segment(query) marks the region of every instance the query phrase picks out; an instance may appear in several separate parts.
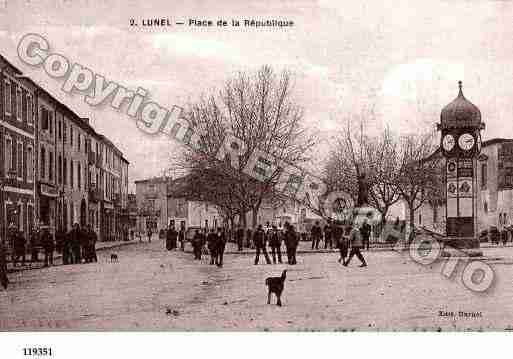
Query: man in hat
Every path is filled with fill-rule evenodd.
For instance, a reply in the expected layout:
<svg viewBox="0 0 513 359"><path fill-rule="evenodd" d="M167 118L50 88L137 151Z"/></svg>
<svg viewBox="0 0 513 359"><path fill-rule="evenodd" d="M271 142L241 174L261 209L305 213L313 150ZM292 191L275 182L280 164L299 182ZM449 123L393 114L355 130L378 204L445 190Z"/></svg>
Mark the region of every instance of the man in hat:
<svg viewBox="0 0 513 359"><path fill-rule="evenodd" d="M48 227L45 227L42 231L41 237L41 241L44 252L45 257L44 258L44 267L53 265L53 253L55 249L54 239L53 238L50 232Z"/></svg>
<svg viewBox="0 0 513 359"><path fill-rule="evenodd" d="M273 225L271 230L269 234L269 244L271 248L271 254L273 259L273 263L276 264L276 254L278 258L278 261L281 265L282 261L281 252L281 236L277 229L276 225Z"/></svg>
<svg viewBox="0 0 513 359"><path fill-rule="evenodd" d="M76 222L75 222L72 229L69 233L69 239L71 248L72 256L72 263L77 264L81 263L81 242L82 234L78 223Z"/></svg>
<svg viewBox="0 0 513 359"><path fill-rule="evenodd" d="M320 240L321 240L322 235L322 231L318 221L316 221L314 226L312 227L311 231L312 241L312 245L311 249L318 249Z"/></svg>
<svg viewBox="0 0 513 359"><path fill-rule="evenodd" d="M259 225L256 231L253 236L253 242L256 249L256 255L255 259L254 264L257 265L259 261L260 252L262 251L263 254L265 258L267 264L271 264L271 262L266 249L265 240L265 234L261 224Z"/></svg>
<svg viewBox="0 0 513 359"><path fill-rule="evenodd" d="M26 240L23 232L21 231L16 231L16 233L14 239L14 249L13 266L16 266L18 261L21 256L21 265L23 266L25 265L26 253L25 255L26 249Z"/></svg>

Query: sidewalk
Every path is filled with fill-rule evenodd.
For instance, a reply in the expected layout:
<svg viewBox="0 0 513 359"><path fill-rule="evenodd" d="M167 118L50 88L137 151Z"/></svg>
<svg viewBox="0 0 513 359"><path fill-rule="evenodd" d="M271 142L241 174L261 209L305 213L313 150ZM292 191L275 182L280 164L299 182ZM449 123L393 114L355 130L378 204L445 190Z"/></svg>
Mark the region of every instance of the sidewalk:
<svg viewBox="0 0 513 359"><path fill-rule="evenodd" d="M16 267L13 267L13 264L11 260L7 262L7 269L8 273L27 270L43 268L44 260L44 252L40 250L38 258L40 259L37 263L33 263L28 260L25 261L25 265L23 267L18 263ZM116 248L127 245L132 244L141 243L137 240L129 241L117 241L101 242L97 242L96 246L96 250L99 251ZM62 254L60 253L54 252L54 265L62 265ZM30 258L30 253L27 253L26 258Z"/></svg>

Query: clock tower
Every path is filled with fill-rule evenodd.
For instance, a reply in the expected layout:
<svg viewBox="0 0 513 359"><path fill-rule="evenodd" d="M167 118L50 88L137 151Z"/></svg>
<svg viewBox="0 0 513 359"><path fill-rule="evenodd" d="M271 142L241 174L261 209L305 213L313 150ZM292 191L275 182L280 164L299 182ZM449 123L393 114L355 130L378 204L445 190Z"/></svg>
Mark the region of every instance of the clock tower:
<svg viewBox="0 0 513 359"><path fill-rule="evenodd" d="M441 132L441 152L446 161L443 166L446 201L446 244L458 248L479 248L479 242L476 231L477 225L476 215L477 211L477 180L476 172L477 168L476 161L481 149L481 136L480 131L485 127L481 119L481 113L478 108L464 97L462 90L462 82L459 81L459 93L455 100L441 110L441 122L436 126Z"/></svg>

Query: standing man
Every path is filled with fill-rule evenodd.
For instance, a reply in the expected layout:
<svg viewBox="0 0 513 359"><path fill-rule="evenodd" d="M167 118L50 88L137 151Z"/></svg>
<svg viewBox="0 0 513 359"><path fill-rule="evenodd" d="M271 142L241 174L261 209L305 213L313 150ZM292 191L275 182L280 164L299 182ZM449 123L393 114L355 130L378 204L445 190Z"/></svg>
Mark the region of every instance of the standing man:
<svg viewBox="0 0 513 359"><path fill-rule="evenodd" d="M174 224L175 223L171 222L167 231L166 236L166 249L169 251L175 248L176 248L176 242L178 235L178 234L175 229Z"/></svg>
<svg viewBox="0 0 513 359"><path fill-rule="evenodd" d="M203 243L204 243L203 234L199 231L201 230L196 229L194 236L192 239L192 242L194 257L195 260L201 260L202 251Z"/></svg>
<svg viewBox="0 0 513 359"><path fill-rule="evenodd" d="M148 242L151 243L152 231L150 225L147 230L147 232Z"/></svg>
<svg viewBox="0 0 513 359"><path fill-rule="evenodd" d="M88 257L89 262L97 262L96 244L97 240L97 235L95 231L93 229L91 225L89 225L88 228L88 232L89 258Z"/></svg>
<svg viewBox="0 0 513 359"><path fill-rule="evenodd" d="M38 262L38 258L40 242L40 235L39 228L36 228L32 230L30 237L31 258L31 263Z"/></svg>
<svg viewBox="0 0 513 359"><path fill-rule="evenodd" d="M240 252L244 251L243 250L244 231L241 225L239 224L238 228L235 235L238 247L238 251Z"/></svg>
<svg viewBox="0 0 513 359"><path fill-rule="evenodd" d="M82 234L78 223L76 222L75 222L72 229L69 234L70 234L70 239L69 237L71 247L72 255L72 260L71 262L75 264L80 264L81 262L81 240Z"/></svg>
<svg viewBox="0 0 513 359"><path fill-rule="evenodd" d="M316 221L314 226L313 226L311 230L312 242L312 250L314 249L318 249L319 243L321 239L322 235L322 231L318 221Z"/></svg>
<svg viewBox="0 0 513 359"><path fill-rule="evenodd" d="M364 219L363 223L360 230L362 236L363 244L363 248L369 250L370 242L371 226L367 223L367 219Z"/></svg>
<svg viewBox="0 0 513 359"><path fill-rule="evenodd" d="M246 233L246 247L249 248L251 247L252 239L252 232L251 228L247 228Z"/></svg>
<svg viewBox="0 0 513 359"><path fill-rule="evenodd" d="M227 236L225 230L220 228L218 231L218 235L217 248L216 253L217 251L217 266L222 268L223 264L223 258L226 244L227 240Z"/></svg>
<svg viewBox="0 0 513 359"><path fill-rule="evenodd" d="M340 264L340 262L345 263L346 258L348 254L349 244L349 238L351 231L351 227L349 226L345 226L347 227L338 227L339 229L340 235L337 234L338 239L337 243L339 249L340 257L338 261Z"/></svg>
<svg viewBox="0 0 513 359"><path fill-rule="evenodd" d="M324 249L327 249L329 243L329 245L330 251L333 247L332 241L333 233L333 227L329 222L324 228L324 236L325 240L324 245Z"/></svg>
<svg viewBox="0 0 513 359"><path fill-rule="evenodd" d="M217 248L218 236L214 228L211 228L210 232L207 236L207 244L211 259L210 262L211 265L217 264L217 259L218 261L217 254Z"/></svg>
<svg viewBox="0 0 513 359"><path fill-rule="evenodd" d="M297 264L296 257L296 252L299 241L298 233L297 235L294 227L287 222L285 224L285 243L289 265L293 265Z"/></svg>
<svg viewBox="0 0 513 359"><path fill-rule="evenodd" d="M179 232L178 233L178 239L180 243L180 247L181 251L184 251L185 241L185 229L183 225L182 225Z"/></svg>
<svg viewBox="0 0 513 359"><path fill-rule="evenodd" d="M55 249L54 241L51 234L50 233L48 228L44 228L42 232L41 240L44 251L45 258L44 259L44 266L46 267L50 265L53 265L53 253Z"/></svg>
<svg viewBox="0 0 513 359"><path fill-rule="evenodd" d="M16 267L17 263L21 256L21 265L23 266L25 265L26 253L25 255L26 249L26 240L23 232L18 230L14 239L14 249L13 266Z"/></svg>
<svg viewBox="0 0 513 359"><path fill-rule="evenodd" d="M255 259L254 264L257 265L259 261L260 251L262 251L264 255L267 264L271 264L271 262L266 249L265 244L265 234L262 228L262 225L259 225L256 231L253 236L253 242L256 249L256 255Z"/></svg>
<svg viewBox="0 0 513 359"><path fill-rule="evenodd" d="M62 257L63 263L64 265L71 264L72 264L73 261L72 254L71 240L70 233L72 232L65 233L62 230L62 234L64 238L62 239L63 243L62 248Z"/></svg>
<svg viewBox="0 0 513 359"><path fill-rule="evenodd" d="M278 257L278 261L281 265L282 262L281 251L281 235L278 231L276 226L274 225L273 224L271 232L269 234L269 244L271 248L271 252L273 260L273 263L276 264L276 253Z"/></svg>
<svg viewBox="0 0 513 359"><path fill-rule="evenodd" d="M361 261L360 267L366 267L367 265L365 260L360 250L362 248L363 244L362 236L357 224L356 223L350 233L349 238L351 248L348 259L342 264L347 267L354 255Z"/></svg>

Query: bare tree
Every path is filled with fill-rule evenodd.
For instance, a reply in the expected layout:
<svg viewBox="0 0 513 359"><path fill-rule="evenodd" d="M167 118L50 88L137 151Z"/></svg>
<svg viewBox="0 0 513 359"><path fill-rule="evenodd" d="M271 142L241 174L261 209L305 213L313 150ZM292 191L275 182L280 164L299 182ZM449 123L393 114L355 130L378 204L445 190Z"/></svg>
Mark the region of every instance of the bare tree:
<svg viewBox="0 0 513 359"><path fill-rule="evenodd" d="M441 157L434 151L437 149L434 133L430 133L423 135L408 135L401 138L400 145L400 169L398 178L396 184L397 188L408 207L410 227L412 232L414 228L414 219L415 211L421 207L428 199L432 199L436 197L441 198L440 165Z"/></svg>
<svg viewBox="0 0 513 359"><path fill-rule="evenodd" d="M315 142L302 125L303 119L303 109L292 96L293 82L291 72L284 71L277 75L270 66L264 66L252 75L241 72L234 78L228 81L219 93L208 96L189 106L188 119L192 125L200 129L202 146L201 151L184 150L181 163L188 167L189 171L201 174L208 170L208 175L217 188L212 190L222 196L231 196L229 200L215 199L217 204L224 208L221 204L230 201L236 203L244 225L246 218L245 213L252 211L252 226L257 225L257 214L264 199L272 201L276 193L275 189L281 169L273 163L259 180L249 175L246 167L251 164L252 155L260 151L278 162L296 166L308 161L305 155ZM233 136L242 141L244 145L234 164L233 159L226 157L224 162L217 159L217 154L227 136ZM229 188L228 194L222 188Z"/></svg>

